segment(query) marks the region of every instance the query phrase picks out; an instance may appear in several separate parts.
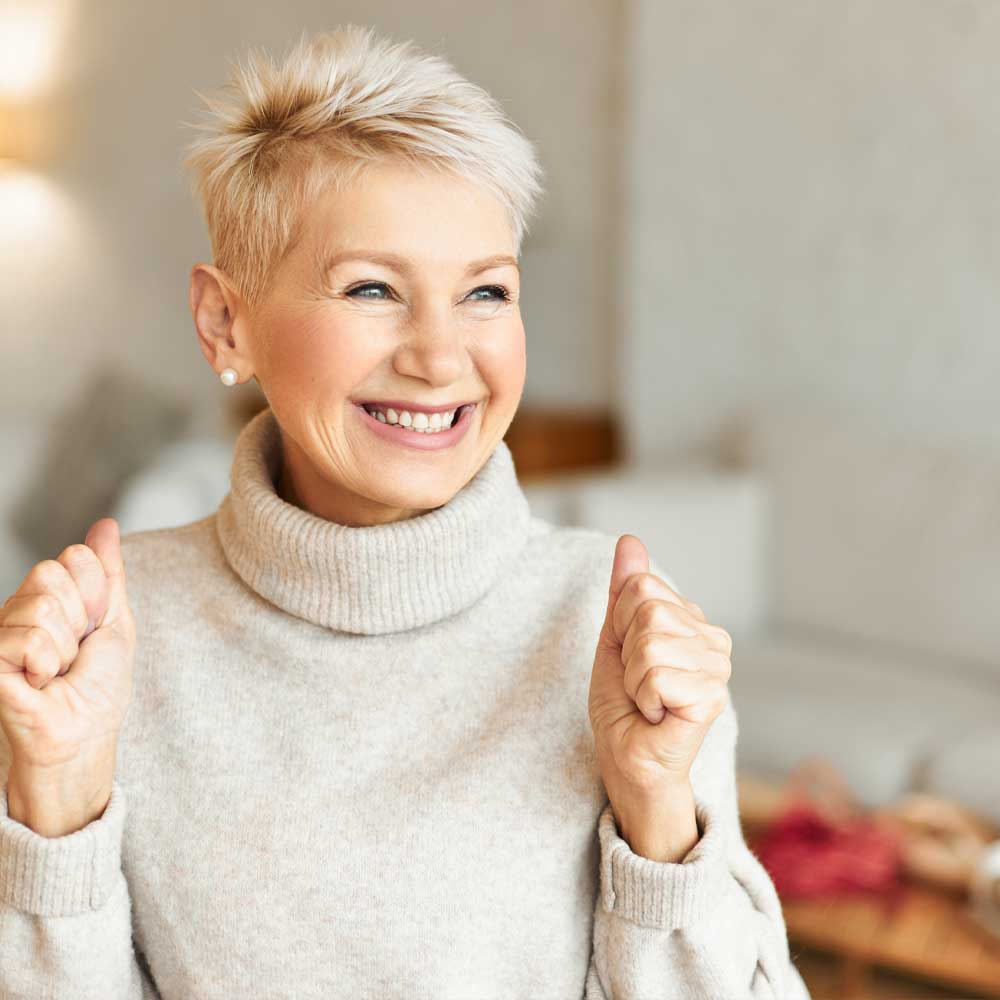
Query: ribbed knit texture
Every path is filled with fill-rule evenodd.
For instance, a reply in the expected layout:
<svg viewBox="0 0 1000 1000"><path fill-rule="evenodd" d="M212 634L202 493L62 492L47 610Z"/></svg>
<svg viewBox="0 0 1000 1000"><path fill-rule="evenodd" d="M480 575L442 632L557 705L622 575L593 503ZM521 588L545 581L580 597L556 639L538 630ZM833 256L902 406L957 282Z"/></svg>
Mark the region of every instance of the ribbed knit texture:
<svg viewBox="0 0 1000 1000"><path fill-rule="evenodd" d="M0 855L0 893L6 898L15 900L28 912L50 916L70 916L85 910L104 907L120 874L120 848L124 811L124 797L120 787L115 787L102 819L64 837L47 840L21 824L12 824ZM0 793L0 817L7 814L6 783Z"/></svg>
<svg viewBox="0 0 1000 1000"><path fill-rule="evenodd" d="M264 410L245 428L234 458L232 489L218 511L218 533L227 559L246 584L284 610L322 626L350 632L380 634L414 628L445 618L482 596L526 539L530 514L526 498L518 486L512 456L503 441L474 479L445 505L408 521L357 528L329 522L282 500L274 490L280 471L280 432L270 410Z"/></svg>
<svg viewBox="0 0 1000 1000"><path fill-rule="evenodd" d="M332 524L282 500L276 493L282 439L268 409L243 428L233 455L231 490L216 513L181 527L126 534L122 543L137 638L133 696L120 737L113 795L101 817L65 837L46 839L6 815L7 746L0 745L0 1000L233 1000L245 997L370 1000L632 1000L809 996L789 959L781 908L772 883L740 833L735 782L736 713L732 702L712 725L691 772L700 838L680 863L660 863L636 855L619 835L598 771L587 711L588 689L617 535L554 525L532 516L504 442L447 505L402 522L366 528Z"/></svg>

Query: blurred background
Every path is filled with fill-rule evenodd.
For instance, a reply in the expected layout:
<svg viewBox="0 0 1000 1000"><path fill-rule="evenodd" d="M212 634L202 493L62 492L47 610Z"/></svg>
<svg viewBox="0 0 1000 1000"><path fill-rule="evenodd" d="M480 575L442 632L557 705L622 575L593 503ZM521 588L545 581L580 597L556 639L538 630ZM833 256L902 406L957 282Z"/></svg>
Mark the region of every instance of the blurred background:
<svg viewBox="0 0 1000 1000"><path fill-rule="evenodd" d="M470 0L311 0L142 3L119 0L0 0L0 595L12 593L32 564L81 539L97 517L116 516L124 532L182 524L213 512L227 490L232 443L242 424L265 403L254 384L225 389L198 349L187 298L190 265L211 259L206 232L179 163L204 92L220 87L249 44L280 52L302 32L355 21L443 56L493 94L539 149L548 193L522 251L522 304L529 345L526 395L506 438L537 516L640 537L682 590L732 634L741 819L781 893L794 957L815 996L1000 996L1000 888L990 911L983 860L1000 837L1000 418L996 408L1000 348L1000 5L990 0L698 0L511 0L501 5Z"/></svg>

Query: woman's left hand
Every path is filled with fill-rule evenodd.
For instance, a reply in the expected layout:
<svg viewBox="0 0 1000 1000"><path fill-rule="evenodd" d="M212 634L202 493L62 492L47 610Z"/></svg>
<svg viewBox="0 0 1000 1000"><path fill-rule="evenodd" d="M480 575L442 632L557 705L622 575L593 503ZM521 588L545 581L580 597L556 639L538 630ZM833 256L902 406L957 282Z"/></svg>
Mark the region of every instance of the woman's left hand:
<svg viewBox="0 0 1000 1000"><path fill-rule="evenodd" d="M589 714L601 773L611 804L652 802L680 787L690 787L690 768L711 725L728 703L732 644L728 631L708 623L700 607L677 593L663 579L649 571L649 557L644 545L635 535L621 535L615 549L605 621L598 640L589 693Z"/></svg>

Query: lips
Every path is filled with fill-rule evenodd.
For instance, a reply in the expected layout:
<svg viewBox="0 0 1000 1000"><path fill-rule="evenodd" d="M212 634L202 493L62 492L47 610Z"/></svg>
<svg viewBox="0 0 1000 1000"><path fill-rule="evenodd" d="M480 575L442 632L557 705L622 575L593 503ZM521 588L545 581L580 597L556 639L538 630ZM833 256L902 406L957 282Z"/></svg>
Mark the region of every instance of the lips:
<svg viewBox="0 0 1000 1000"><path fill-rule="evenodd" d="M473 419L473 415L479 404L473 403L458 407L455 420L451 426L435 431L421 430L405 425L389 423L387 419L381 419L366 410L364 406L356 406L361 412L361 418L370 429L377 435L400 445L419 450L435 450L448 449L464 437Z"/></svg>

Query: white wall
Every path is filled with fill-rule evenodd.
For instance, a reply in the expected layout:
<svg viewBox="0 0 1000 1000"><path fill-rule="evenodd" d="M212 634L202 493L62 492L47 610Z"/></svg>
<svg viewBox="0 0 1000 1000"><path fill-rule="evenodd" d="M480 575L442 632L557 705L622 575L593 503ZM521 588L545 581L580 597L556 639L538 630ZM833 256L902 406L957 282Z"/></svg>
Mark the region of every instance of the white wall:
<svg viewBox="0 0 1000 1000"><path fill-rule="evenodd" d="M627 343L617 375L633 456L658 459L714 437L743 408L775 404L790 414L816 405L923 439L986 446L1000 442L1000 419L995 406L1000 359L1000 131L996 112L1000 83L1000 4L954 0L634 0L626 105L628 142L623 213L629 236L619 291Z"/></svg>
<svg viewBox="0 0 1000 1000"><path fill-rule="evenodd" d="M347 21L373 25L398 40L407 39L451 60L459 70L488 89L539 148L548 193L524 250L523 306L529 346L527 400L588 405L608 404L611 392L608 331L613 290L606 277L605 243L612 218L607 192L616 143L609 141L616 23L612 2L481 3L287 0L283 3L103 0L99 3L62 1L69 18L59 60L59 92L49 104L64 147L42 177L16 189L11 174L0 180L0 206L17 200L21 217L37 198L39 206L14 233L0 236L0 420L47 419L90 371L110 359L214 412L224 391L198 349L187 302L188 273L193 262L210 259L204 228L180 165L183 147L195 134L180 123L196 119L201 103L195 94L220 87L228 76L226 60L242 54L248 44L280 51L304 29L327 30Z"/></svg>

